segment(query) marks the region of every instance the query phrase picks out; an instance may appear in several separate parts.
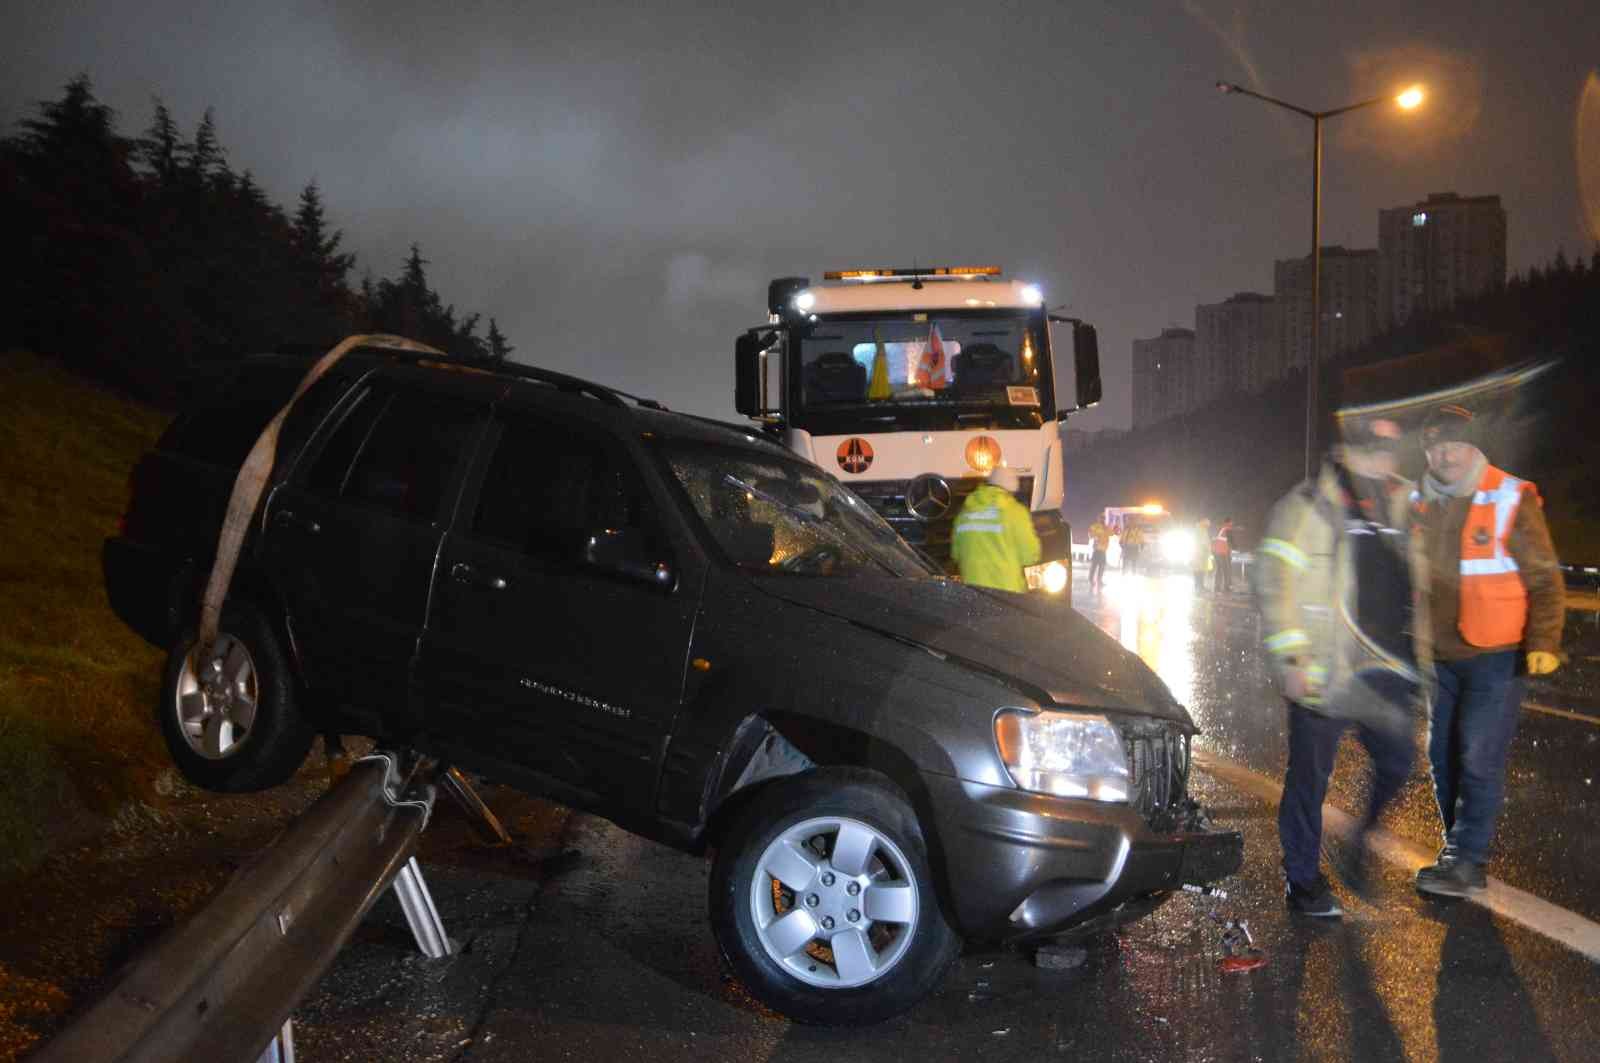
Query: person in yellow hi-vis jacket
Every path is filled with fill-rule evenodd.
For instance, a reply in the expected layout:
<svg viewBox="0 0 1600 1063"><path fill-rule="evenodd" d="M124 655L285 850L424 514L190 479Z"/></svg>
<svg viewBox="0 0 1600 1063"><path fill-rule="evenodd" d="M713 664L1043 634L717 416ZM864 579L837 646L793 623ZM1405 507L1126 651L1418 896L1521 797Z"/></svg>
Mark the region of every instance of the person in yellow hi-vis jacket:
<svg viewBox="0 0 1600 1063"><path fill-rule="evenodd" d="M1359 893L1369 888L1369 837L1381 814L1404 787L1414 757L1413 710L1420 695L1427 644L1417 639L1415 582L1420 571L1419 548L1409 535L1409 484L1396 474L1402 428L1390 418L1361 418L1352 414L1340 419L1346 442L1332 449L1317 474L1288 493L1273 509L1253 573L1264 648L1270 657L1272 678L1288 705L1288 760L1278 818L1287 904L1292 913L1336 919L1343 911L1321 870L1322 811L1342 734L1353 727L1372 761L1373 778L1360 828L1342 877Z"/></svg>
<svg viewBox="0 0 1600 1063"><path fill-rule="evenodd" d="M991 471L987 482L967 498L954 523L952 531L952 554L964 583L1016 592L1028 590L1023 568L1038 563L1042 549L1029 512L1015 497L1021 483L1014 470L1002 464Z"/></svg>

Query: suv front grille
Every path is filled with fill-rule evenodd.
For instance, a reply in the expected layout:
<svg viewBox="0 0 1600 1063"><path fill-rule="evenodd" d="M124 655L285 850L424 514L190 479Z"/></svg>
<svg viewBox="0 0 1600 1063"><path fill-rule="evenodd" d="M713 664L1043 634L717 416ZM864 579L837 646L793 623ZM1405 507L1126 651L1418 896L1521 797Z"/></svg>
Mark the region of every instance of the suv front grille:
<svg viewBox="0 0 1600 1063"><path fill-rule="evenodd" d="M1176 724L1146 719L1123 722L1120 727L1129 762L1130 780L1129 801L1151 827L1160 832L1171 832L1188 808L1187 784L1190 762L1190 739Z"/></svg>

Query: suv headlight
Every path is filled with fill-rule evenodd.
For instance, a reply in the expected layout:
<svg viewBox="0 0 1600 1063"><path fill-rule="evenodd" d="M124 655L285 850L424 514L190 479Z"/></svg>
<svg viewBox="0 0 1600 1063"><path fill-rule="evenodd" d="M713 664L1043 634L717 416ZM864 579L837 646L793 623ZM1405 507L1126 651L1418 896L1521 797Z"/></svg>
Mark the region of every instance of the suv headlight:
<svg viewBox="0 0 1600 1063"><path fill-rule="evenodd" d="M1126 802L1129 788L1129 773L1125 751L1118 731L1104 715L1007 709L996 715L995 736L1000 756L1015 784L1022 789L1056 796L1088 798L1108 802Z"/></svg>

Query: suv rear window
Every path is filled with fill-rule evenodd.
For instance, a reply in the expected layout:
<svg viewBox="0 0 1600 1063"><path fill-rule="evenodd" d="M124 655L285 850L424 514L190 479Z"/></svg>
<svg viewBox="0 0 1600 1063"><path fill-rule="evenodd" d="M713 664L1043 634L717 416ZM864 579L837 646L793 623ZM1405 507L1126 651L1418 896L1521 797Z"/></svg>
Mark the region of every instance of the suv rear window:
<svg viewBox="0 0 1600 1063"><path fill-rule="evenodd" d="M267 424L289 399L310 366L278 363L242 365L224 386L197 408L179 417L160 439L158 449L208 463L236 466L241 463Z"/></svg>

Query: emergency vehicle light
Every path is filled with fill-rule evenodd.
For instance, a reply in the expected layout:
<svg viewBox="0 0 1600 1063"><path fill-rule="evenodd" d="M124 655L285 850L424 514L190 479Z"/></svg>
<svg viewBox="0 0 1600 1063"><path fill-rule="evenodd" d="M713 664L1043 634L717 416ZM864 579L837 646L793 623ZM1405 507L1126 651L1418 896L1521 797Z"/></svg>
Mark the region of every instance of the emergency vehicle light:
<svg viewBox="0 0 1600 1063"><path fill-rule="evenodd" d="M824 273L824 280L863 280L924 277L954 277L967 278L983 276L998 276L1003 272L999 266L961 266L957 267L934 267L863 269L828 271Z"/></svg>

